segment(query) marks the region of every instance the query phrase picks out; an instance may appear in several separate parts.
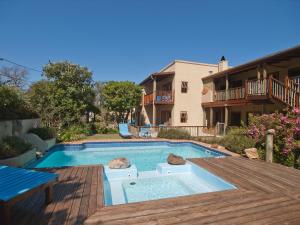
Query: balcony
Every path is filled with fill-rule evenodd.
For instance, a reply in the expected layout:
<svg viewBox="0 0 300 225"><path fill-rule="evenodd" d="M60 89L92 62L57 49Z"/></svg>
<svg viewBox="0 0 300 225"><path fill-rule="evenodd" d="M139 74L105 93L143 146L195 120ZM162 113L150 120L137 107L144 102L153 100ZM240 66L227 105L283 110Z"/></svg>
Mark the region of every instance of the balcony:
<svg viewBox="0 0 300 225"><path fill-rule="evenodd" d="M241 87L233 88L226 90L219 90L214 92L213 97L213 102L207 103L203 103L203 105L208 105L208 106L212 104L216 105L221 106L225 104L240 104L252 101L264 101L268 100L280 102L288 106L293 107L298 107L300 104L300 98L299 85L293 80L287 79L285 83L282 82L271 77L267 79L251 80L245 82L245 87Z"/></svg>
<svg viewBox="0 0 300 225"><path fill-rule="evenodd" d="M157 104L174 104L174 91L156 91L156 95L154 103ZM155 94L151 93L144 96L144 105L148 105L153 104L154 95Z"/></svg>
<svg viewBox="0 0 300 225"><path fill-rule="evenodd" d="M227 100L244 99L245 97L245 88L243 87L239 87L237 88L231 88L226 91L226 90L215 91L214 97L214 101L223 101Z"/></svg>

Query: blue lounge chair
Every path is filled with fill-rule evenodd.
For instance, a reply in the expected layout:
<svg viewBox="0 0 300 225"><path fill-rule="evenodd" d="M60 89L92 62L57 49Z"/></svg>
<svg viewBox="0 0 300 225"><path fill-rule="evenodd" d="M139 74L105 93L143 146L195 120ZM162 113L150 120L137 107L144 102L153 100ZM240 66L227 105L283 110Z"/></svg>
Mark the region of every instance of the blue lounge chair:
<svg viewBox="0 0 300 225"><path fill-rule="evenodd" d="M149 125L148 127L142 127L140 128L139 137L143 137L146 138L151 137L151 133Z"/></svg>
<svg viewBox="0 0 300 225"><path fill-rule="evenodd" d="M121 137L126 138L131 138L133 136L128 130L128 124L124 123L120 123L119 126L119 133Z"/></svg>
<svg viewBox="0 0 300 225"><path fill-rule="evenodd" d="M52 201L52 192L53 184L59 179L57 174L24 169L5 166L0 166L0 202L1 214L0 218L3 218L4 221L0 221L0 223L6 225L10 224L10 207L18 201L22 200L30 195L43 189L45 190L46 197L45 198L45 203L48 204Z"/></svg>

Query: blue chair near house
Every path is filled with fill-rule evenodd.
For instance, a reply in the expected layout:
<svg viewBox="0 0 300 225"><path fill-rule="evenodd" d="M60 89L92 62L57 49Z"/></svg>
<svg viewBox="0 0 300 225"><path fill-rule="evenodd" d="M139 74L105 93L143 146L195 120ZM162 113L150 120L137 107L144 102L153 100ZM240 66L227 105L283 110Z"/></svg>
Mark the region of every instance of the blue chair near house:
<svg viewBox="0 0 300 225"><path fill-rule="evenodd" d="M126 123L120 123L119 126L119 135L124 138L131 138L133 135L129 132L128 128L128 124Z"/></svg>
<svg viewBox="0 0 300 225"><path fill-rule="evenodd" d="M2 220L0 223L6 225L10 224L10 207L18 201L22 200L32 194L41 190L45 190L46 197L45 198L45 203L48 204L52 201L52 191L53 185L58 179L58 175L53 173L43 172L18 168L11 167L7 166L0 166L0 200L1 216Z"/></svg>
<svg viewBox="0 0 300 225"><path fill-rule="evenodd" d="M162 96L158 95L157 97L156 95L156 100L157 102L161 102L162 100Z"/></svg>
<svg viewBox="0 0 300 225"><path fill-rule="evenodd" d="M146 127L142 127L140 128L139 137L147 138L151 137L151 129L150 131L151 127L152 126L144 126Z"/></svg>

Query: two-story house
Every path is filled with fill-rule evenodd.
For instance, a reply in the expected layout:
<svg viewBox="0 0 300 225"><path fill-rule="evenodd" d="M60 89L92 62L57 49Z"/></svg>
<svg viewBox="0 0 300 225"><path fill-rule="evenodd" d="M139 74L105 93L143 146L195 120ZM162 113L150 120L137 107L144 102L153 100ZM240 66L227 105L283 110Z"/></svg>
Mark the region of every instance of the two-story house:
<svg viewBox="0 0 300 225"><path fill-rule="evenodd" d="M159 72L150 75L139 84L143 86L144 90L141 106L138 110L138 124L141 125L145 124L160 125L162 124L176 126L202 126L204 123L203 118L203 109L201 103L201 93L203 86L202 78L228 68L227 61L223 61L218 64L209 64L185 61L176 60L168 65Z"/></svg>
<svg viewBox="0 0 300 225"><path fill-rule="evenodd" d="M241 121L247 124L249 112L258 114L269 113L289 107L294 107L299 106L300 76L300 45L296 47L272 54L235 67L230 68L226 59L223 56L218 64L209 64L176 60L158 72L150 75L140 83L144 89L141 105L137 110L138 119L137 120L138 125L150 124L154 125L187 126L215 126L217 122L223 123L226 125L240 125Z"/></svg>

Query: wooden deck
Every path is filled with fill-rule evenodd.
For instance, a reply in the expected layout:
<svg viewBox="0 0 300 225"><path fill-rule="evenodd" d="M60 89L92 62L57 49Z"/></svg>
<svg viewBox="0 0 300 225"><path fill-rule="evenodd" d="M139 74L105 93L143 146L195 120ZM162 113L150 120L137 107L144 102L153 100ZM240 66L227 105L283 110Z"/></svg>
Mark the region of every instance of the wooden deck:
<svg viewBox="0 0 300 225"><path fill-rule="evenodd" d="M18 225L61 225L82 224L87 217L95 213L97 208L103 207L103 188L102 183L103 169L101 165L97 166L68 167L59 169L51 169L46 171L54 172L60 174L59 181L54 187L53 192L53 202L47 206L44 205L44 192L33 195L26 200L17 204L13 207L12 220L13 224Z"/></svg>
<svg viewBox="0 0 300 225"><path fill-rule="evenodd" d="M115 225L122 224L173 224L226 224L230 225L237 224L300 224L300 171L273 164L233 157L225 158L193 159L191 161L207 169L239 187L235 190L210 193L167 199L106 207L100 209L92 216L87 219L85 225L100 224L111 224Z"/></svg>
<svg viewBox="0 0 300 225"><path fill-rule="evenodd" d="M57 225L82 224L90 225L95 224L128 224L132 225L139 224L231 224L300 224L300 171L275 164L270 164L259 161L254 161L236 157L193 159L190 160L237 186L236 190L217 192L167 199L113 206L103 207L103 189L102 182L103 170L102 166L75 167L50 170L61 175L60 182L54 186L54 202L47 206L43 206L44 198L43 193L37 194L18 204L13 210L13 221L15 225L36 225L53 224Z"/></svg>

